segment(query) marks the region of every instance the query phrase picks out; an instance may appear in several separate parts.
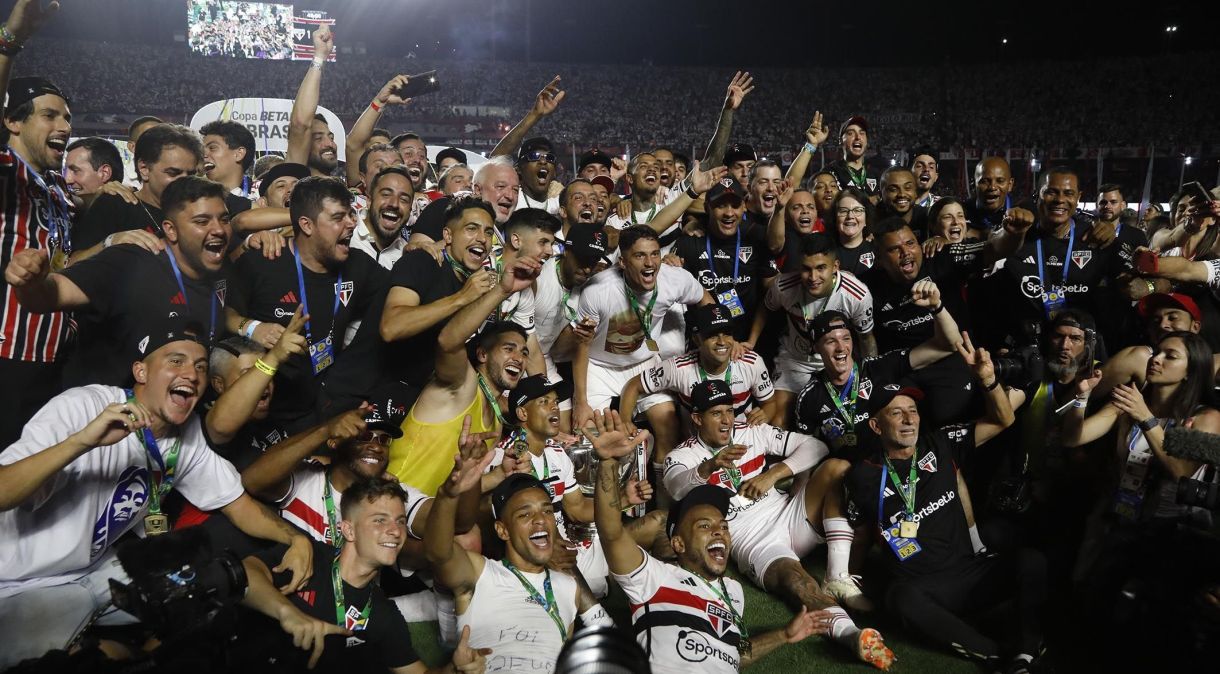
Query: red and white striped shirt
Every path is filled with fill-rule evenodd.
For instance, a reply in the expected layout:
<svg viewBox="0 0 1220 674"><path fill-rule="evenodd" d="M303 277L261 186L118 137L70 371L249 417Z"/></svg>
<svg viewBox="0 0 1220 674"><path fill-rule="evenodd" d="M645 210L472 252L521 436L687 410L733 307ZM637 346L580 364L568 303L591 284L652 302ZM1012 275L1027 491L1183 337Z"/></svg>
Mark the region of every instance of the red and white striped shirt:
<svg viewBox="0 0 1220 674"><path fill-rule="evenodd" d="M780 355L794 361L812 363L819 369L823 368L820 356L813 352L810 325L813 318L824 311L835 310L845 314L859 334L870 333L874 328L872 294L865 284L849 272L844 271L837 273L832 291L826 298L816 299L810 297L806 291L799 271L781 275L770 288L765 298L766 309L773 311L784 311L786 315L787 332L780 340Z"/></svg>
<svg viewBox="0 0 1220 674"><path fill-rule="evenodd" d="M765 363L758 354L751 350L746 352L739 360L731 361L726 371L715 375L705 372L701 366L697 350L664 361L659 365L650 368L640 375L643 393L651 394L663 391L676 392L683 406L689 408L691 390L698 383L706 379L728 379L732 393L734 409L738 419L743 421L756 405L764 402L774 395L774 386Z"/></svg>
<svg viewBox="0 0 1220 674"><path fill-rule="evenodd" d="M0 269L6 268L16 254L25 250L49 250L55 269L62 257L66 238L69 242L71 221L75 214L74 205L67 195L66 184L58 173L52 171L40 177L6 145L0 148ZM0 358L32 362L54 362L76 328L71 316L63 311L35 315L19 305L15 290L5 282L0 300Z"/></svg>

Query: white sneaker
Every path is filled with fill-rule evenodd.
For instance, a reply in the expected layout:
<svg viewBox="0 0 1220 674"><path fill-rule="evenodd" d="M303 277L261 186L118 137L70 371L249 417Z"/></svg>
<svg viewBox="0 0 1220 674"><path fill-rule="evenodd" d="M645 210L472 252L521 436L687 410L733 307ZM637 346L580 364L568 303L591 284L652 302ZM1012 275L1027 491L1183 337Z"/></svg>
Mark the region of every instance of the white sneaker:
<svg viewBox="0 0 1220 674"><path fill-rule="evenodd" d="M860 576L845 573L835 578L824 581L824 590L832 596L844 607L854 611L869 612L874 609L873 603L864 596L860 587Z"/></svg>

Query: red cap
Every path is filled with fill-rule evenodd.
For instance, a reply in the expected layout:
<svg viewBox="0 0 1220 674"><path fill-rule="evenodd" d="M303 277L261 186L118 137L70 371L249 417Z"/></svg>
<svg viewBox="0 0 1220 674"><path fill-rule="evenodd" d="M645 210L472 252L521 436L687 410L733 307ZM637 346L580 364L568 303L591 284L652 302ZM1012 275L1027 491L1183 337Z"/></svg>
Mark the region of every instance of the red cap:
<svg viewBox="0 0 1220 674"><path fill-rule="evenodd" d="M1147 318L1156 310L1167 307L1182 309L1188 312L1195 321L1202 321L1201 311L1195 301L1187 295L1179 293L1154 293L1141 299L1138 304L1138 310L1141 316Z"/></svg>

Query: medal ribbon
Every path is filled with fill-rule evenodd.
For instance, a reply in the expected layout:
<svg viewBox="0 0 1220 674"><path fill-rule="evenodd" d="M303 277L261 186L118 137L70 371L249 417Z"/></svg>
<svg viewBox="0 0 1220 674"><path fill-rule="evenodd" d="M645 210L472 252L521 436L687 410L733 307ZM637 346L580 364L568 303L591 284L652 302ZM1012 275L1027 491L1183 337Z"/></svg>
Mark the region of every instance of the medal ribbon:
<svg viewBox="0 0 1220 674"><path fill-rule="evenodd" d="M646 338L651 339L653 316L652 312L659 294L659 288L654 287L652 296L648 303L646 310L642 311L639 304L634 295L628 286L624 284L625 292L631 309L637 315Z"/></svg>
<svg viewBox="0 0 1220 674"><path fill-rule="evenodd" d="M146 427L136 436L146 451L146 459L152 459L146 462L150 475L151 486L148 501L150 514L157 515L162 514L160 506L161 497L170 492L174 480L176 466L180 456L181 440L180 436L176 438L168 453L162 455L158 444L150 428ZM133 404L135 400L132 389L125 389L128 405ZM157 470L152 469L155 462Z"/></svg>
<svg viewBox="0 0 1220 674"><path fill-rule="evenodd" d="M346 612L347 606L344 598L343 585L339 570L340 551L336 550L332 567L332 581L336 612L336 625L346 628ZM357 624L352 627L356 630L363 630L367 624L371 608L372 592L359 616Z"/></svg>
<svg viewBox="0 0 1220 674"><path fill-rule="evenodd" d="M480 389L492 408L498 422L503 426L508 426L515 425L509 423L504 416L495 395L492 392L488 384L482 374L478 374L477 378Z"/></svg>
<svg viewBox="0 0 1220 674"><path fill-rule="evenodd" d="M559 612L558 605L554 597L549 569L545 569L545 578L543 586L545 597L536 589L512 563L507 560L502 560L503 566L513 573L525 589L533 601L539 603L546 611L558 628L561 635L561 640L566 641L568 637L568 631Z"/></svg>
<svg viewBox="0 0 1220 674"><path fill-rule="evenodd" d="M883 456L884 464L882 469L881 488L879 494L879 518L884 529L884 519L882 505L884 499L885 477L888 476L904 503L908 517L908 521L914 521L915 491L918 479L915 459L912 455L909 479L906 485L902 484L896 475L896 471L887 456Z"/></svg>
<svg viewBox="0 0 1220 674"><path fill-rule="evenodd" d="M749 633L744 621L741 616L737 611L730 599L723 578L719 579L720 590L718 589L703 578L696 574L692 574L697 578L719 599L730 612L739 631L742 640L747 640L749 637Z"/></svg>
<svg viewBox="0 0 1220 674"><path fill-rule="evenodd" d="M1038 274L1039 278L1044 285L1043 292L1043 298L1044 310L1048 318L1051 318L1051 310L1046 301L1047 292L1043 259L1042 239L1040 237L1036 243L1037 264ZM1066 287L1070 268L1070 261L1073 249L1074 241L1074 232L1075 224L1073 219L1070 223L1067 248L1062 264L1062 279L1063 287Z"/></svg>
<svg viewBox="0 0 1220 674"><path fill-rule="evenodd" d="M854 432L855 424L855 416L859 386L859 364L854 364L848 380L842 390L836 390L829 380L823 380L824 385L834 404L837 411L846 424L845 433Z"/></svg>

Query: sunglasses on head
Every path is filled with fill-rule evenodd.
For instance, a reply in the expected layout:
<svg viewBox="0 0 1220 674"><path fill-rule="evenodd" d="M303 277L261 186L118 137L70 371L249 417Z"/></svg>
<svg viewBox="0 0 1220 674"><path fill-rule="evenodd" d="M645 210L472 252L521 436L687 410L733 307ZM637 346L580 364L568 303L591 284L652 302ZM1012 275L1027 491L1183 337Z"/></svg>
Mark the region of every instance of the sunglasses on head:
<svg viewBox="0 0 1220 674"><path fill-rule="evenodd" d="M554 163L556 160L556 155L552 152L537 150L533 150L526 153L525 157L526 161L533 162L544 161L548 163Z"/></svg>

